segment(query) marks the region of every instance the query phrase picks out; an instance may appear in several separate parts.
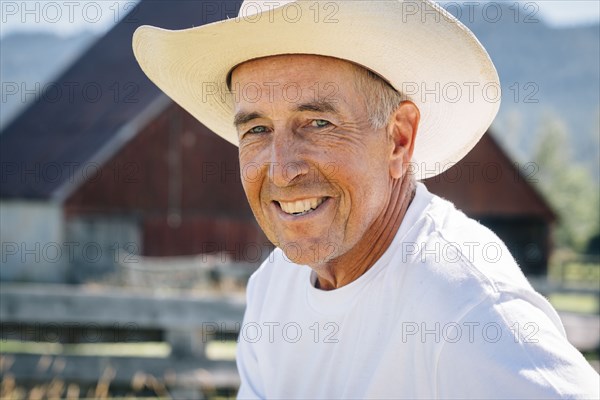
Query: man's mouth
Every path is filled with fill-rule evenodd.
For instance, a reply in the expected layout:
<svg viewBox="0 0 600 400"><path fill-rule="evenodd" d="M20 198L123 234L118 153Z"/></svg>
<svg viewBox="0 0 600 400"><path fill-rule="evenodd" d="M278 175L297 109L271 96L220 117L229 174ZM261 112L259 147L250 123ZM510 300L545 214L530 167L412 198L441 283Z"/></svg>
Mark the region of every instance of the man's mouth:
<svg viewBox="0 0 600 400"><path fill-rule="evenodd" d="M280 201L276 201L284 212L288 214L298 216L307 214L313 211L319 207L326 199L326 197L316 197L290 202Z"/></svg>

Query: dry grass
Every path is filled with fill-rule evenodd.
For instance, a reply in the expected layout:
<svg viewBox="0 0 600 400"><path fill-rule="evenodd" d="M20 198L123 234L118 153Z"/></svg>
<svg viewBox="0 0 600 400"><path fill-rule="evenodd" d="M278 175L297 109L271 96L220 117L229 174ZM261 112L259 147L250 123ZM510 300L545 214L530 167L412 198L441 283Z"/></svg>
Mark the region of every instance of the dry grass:
<svg viewBox="0 0 600 400"><path fill-rule="evenodd" d="M143 373L136 373L130 384L131 391L123 396L113 396L110 392L110 386L116 372L112 367L106 367L95 385L86 390L81 388L78 384L72 383L66 384L62 379L56 378L47 383L39 384L27 389L17 384L14 375L10 373L10 367L14 360L11 355L1 355L0 360L0 370L2 377L0 384L0 400L42 400L65 399L69 400L90 399L104 400L113 399L168 399L172 398L163 381L151 375ZM42 368L47 356L42 356L37 366Z"/></svg>
<svg viewBox="0 0 600 400"><path fill-rule="evenodd" d="M0 400L25 400L66 399L70 400L89 399L107 400L112 399L173 399L169 388L173 386L178 379L174 371L167 371L162 378L139 371L133 375L128 388L113 388L111 393L111 385L116 375L117 371L110 366L104 369L102 374L94 385L83 387L76 383L68 382L56 377L49 382L40 383L33 386L19 384L11 372L11 368L16 358L10 354L0 354ZM43 372L49 369L58 374L64 369L64 360L53 355L41 354L35 370L39 372ZM213 346L209 346L212 359L231 359L235 353L235 342L214 342ZM236 391L222 391L212 387L206 387L202 384L198 386L197 390L202 392L206 399L233 399ZM181 393L176 397L181 399Z"/></svg>

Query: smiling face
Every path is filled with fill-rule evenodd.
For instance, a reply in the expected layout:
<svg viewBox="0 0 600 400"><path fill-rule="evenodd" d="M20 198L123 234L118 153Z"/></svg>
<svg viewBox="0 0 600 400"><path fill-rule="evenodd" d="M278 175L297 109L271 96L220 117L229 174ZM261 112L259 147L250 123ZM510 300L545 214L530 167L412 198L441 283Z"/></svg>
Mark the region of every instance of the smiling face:
<svg viewBox="0 0 600 400"><path fill-rule="evenodd" d="M390 207L394 178L390 168L396 145L385 127L375 130L370 122L364 98L355 85L357 67L345 61L327 57L307 55L284 55L264 58L246 62L235 69L232 75L232 88L235 92L235 122L239 137L239 155L243 186L256 219L268 238L285 252L287 257L296 263L316 266L338 258L357 248L370 248L374 239L369 233L376 225L386 223L385 213Z"/></svg>

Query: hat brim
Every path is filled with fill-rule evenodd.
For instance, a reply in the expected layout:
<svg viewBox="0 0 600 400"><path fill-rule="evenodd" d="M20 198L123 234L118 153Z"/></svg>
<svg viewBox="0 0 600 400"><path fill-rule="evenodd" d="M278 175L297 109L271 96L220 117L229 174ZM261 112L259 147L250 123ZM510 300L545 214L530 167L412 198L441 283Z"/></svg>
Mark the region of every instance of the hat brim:
<svg viewBox="0 0 600 400"><path fill-rule="evenodd" d="M408 15L401 1L338 1L335 15L328 21L323 14L318 19L311 6L314 2L294 2L292 11L289 4L254 16L230 19L194 28L173 31L149 26L140 26L133 35L133 52L142 69L154 83L178 104L215 133L237 146L238 138L233 122L233 100L227 88L227 77L233 67L248 60L274 55L291 54L314 54L339 58L362 65L383 77L394 87L408 96L420 109L421 119L413 156L413 171L418 179L435 176L456 163L471 150L493 121L500 104L500 87L497 73L486 51L472 33L458 21L430 2L424 2L417 14ZM290 15L295 15L295 22L290 21Z"/></svg>

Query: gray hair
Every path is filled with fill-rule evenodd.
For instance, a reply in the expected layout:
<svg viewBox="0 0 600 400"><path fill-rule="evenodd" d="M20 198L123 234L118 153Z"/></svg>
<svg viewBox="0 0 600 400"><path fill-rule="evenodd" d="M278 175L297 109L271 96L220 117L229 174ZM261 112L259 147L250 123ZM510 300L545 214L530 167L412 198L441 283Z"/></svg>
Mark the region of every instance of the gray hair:
<svg viewBox="0 0 600 400"><path fill-rule="evenodd" d="M355 85L358 91L364 95L365 104L371 125L375 129L379 129L385 127L389 121L390 116L397 108L402 101L407 100L405 96L392 87L388 82L372 71L358 65L354 64L356 76Z"/></svg>

